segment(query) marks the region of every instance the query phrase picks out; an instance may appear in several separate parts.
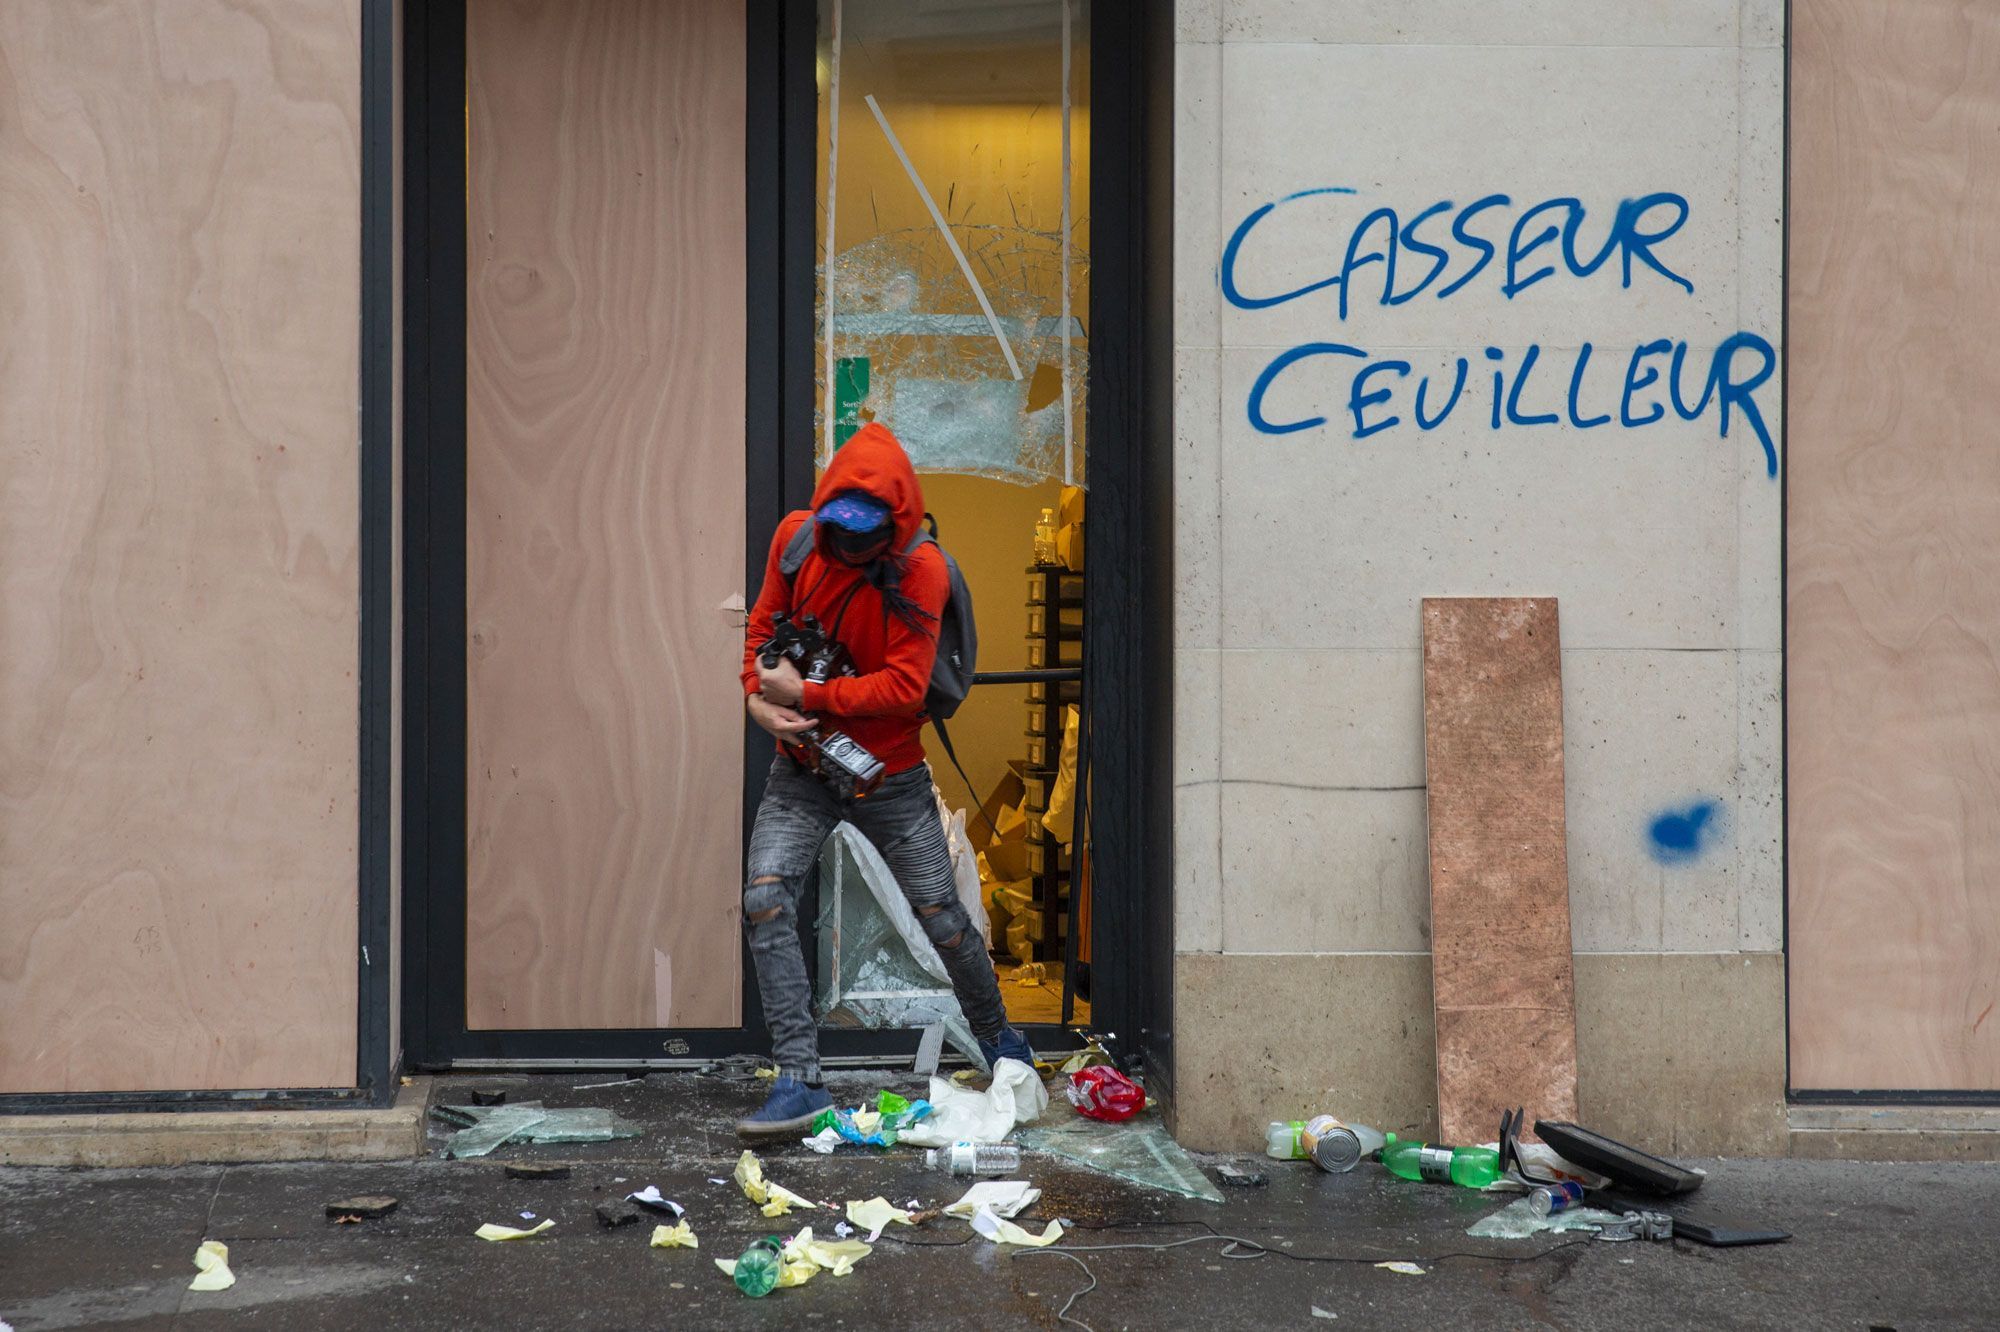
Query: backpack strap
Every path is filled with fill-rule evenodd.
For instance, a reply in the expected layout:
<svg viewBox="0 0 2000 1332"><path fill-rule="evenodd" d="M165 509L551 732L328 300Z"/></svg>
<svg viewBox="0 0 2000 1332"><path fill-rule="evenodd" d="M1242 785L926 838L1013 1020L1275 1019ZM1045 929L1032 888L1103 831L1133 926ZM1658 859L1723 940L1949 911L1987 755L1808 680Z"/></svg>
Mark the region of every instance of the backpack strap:
<svg viewBox="0 0 2000 1332"><path fill-rule="evenodd" d="M816 515L808 508L801 524L787 544L781 556L779 570L789 583L793 580L814 548L816 537Z"/></svg>

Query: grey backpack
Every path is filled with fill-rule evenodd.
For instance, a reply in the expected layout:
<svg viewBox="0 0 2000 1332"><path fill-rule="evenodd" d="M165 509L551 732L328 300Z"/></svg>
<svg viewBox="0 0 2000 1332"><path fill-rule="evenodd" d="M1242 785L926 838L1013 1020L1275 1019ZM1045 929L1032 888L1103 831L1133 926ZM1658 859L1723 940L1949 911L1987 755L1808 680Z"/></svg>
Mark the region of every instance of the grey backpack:
<svg viewBox="0 0 2000 1332"><path fill-rule="evenodd" d="M945 563L950 589L941 613L937 636L937 650L924 703L924 712L935 724L954 715L972 687L976 667L977 637L971 595L957 562L937 541L935 518L926 512L925 523L903 552L906 557L926 543L936 546ZM781 556L780 573L791 583L815 545L816 519L810 511ZM897 565L892 560L884 565L893 588Z"/></svg>

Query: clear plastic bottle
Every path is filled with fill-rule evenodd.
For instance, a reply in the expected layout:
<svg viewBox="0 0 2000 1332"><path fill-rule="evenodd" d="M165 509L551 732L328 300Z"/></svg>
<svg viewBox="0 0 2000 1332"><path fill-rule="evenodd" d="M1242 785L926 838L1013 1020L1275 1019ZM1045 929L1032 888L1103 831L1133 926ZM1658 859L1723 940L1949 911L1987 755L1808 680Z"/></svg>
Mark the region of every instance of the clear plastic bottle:
<svg viewBox="0 0 2000 1332"><path fill-rule="evenodd" d="M1309 1157L1301 1137L1308 1121L1271 1122L1267 1129L1265 1154L1273 1160L1301 1160ZM1369 1126L1360 1124L1347 1124L1359 1143L1361 1157L1371 1157L1385 1145L1385 1135Z"/></svg>
<svg viewBox="0 0 2000 1332"><path fill-rule="evenodd" d="M781 1243L772 1237L756 1240L738 1259L733 1276L734 1283L743 1294L755 1298L763 1297L776 1287L782 1268L783 1251Z"/></svg>
<svg viewBox="0 0 2000 1332"><path fill-rule="evenodd" d="M1021 1164L1020 1149L1012 1144L977 1144L960 1141L949 1148L928 1149L925 1153L925 1164L928 1169L948 1172L956 1176L998 1176L1017 1172Z"/></svg>
<svg viewBox="0 0 2000 1332"><path fill-rule="evenodd" d="M1056 541L1055 513L1053 509L1044 508L1034 529L1033 553L1035 564L1042 566L1051 566L1059 563Z"/></svg>
<svg viewBox="0 0 2000 1332"><path fill-rule="evenodd" d="M1267 1130L1265 1154L1272 1159L1281 1160L1303 1159L1304 1153L1300 1141L1300 1137L1305 1121L1271 1122Z"/></svg>

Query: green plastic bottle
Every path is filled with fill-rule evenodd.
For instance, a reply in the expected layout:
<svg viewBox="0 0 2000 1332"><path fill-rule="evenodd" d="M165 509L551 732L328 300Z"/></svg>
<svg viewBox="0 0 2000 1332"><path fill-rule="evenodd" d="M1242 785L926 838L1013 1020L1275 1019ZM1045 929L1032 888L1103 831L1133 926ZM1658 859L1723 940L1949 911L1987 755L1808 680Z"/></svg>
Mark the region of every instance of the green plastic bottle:
<svg viewBox="0 0 2000 1332"><path fill-rule="evenodd" d="M1500 1178L1501 1172L1497 1150L1480 1147L1447 1147L1399 1141L1393 1133L1387 1135L1380 1156L1383 1166L1404 1179L1454 1183L1469 1188L1483 1188Z"/></svg>
<svg viewBox="0 0 2000 1332"><path fill-rule="evenodd" d="M738 1259L733 1278L738 1290L756 1299L767 1295L775 1288L780 1277L782 1261L782 1246L775 1238L758 1239Z"/></svg>

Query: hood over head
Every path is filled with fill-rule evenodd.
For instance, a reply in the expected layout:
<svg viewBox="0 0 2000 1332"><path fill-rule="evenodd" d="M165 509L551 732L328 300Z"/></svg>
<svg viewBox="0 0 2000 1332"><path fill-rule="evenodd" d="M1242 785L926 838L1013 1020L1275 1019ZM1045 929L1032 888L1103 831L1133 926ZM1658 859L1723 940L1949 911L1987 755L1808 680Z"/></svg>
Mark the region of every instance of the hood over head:
<svg viewBox="0 0 2000 1332"><path fill-rule="evenodd" d="M895 436L883 425L872 422L864 426L836 452L817 485L811 501L815 511L834 498L854 491L866 494L888 506L895 533L891 549L900 552L916 537L925 510L921 488L910 460Z"/></svg>

